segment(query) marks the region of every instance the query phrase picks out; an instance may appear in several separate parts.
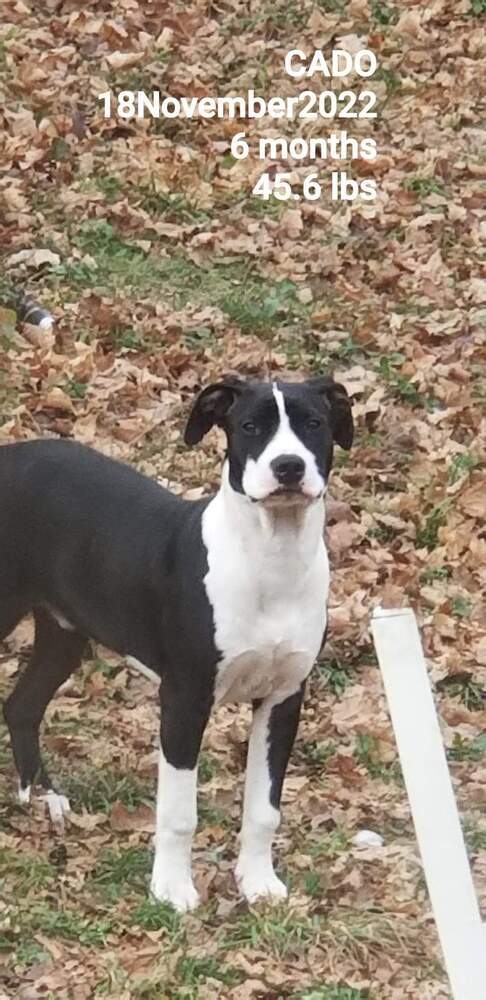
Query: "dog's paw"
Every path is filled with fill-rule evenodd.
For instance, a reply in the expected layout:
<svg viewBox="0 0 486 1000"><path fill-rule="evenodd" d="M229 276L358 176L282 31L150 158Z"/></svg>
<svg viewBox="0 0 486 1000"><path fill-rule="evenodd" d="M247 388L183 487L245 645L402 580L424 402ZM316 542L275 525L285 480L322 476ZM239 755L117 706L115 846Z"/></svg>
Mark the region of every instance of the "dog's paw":
<svg viewBox="0 0 486 1000"><path fill-rule="evenodd" d="M40 796L40 801L44 802L52 823L62 832L64 831L64 817L70 813L70 804L67 797L50 789Z"/></svg>
<svg viewBox="0 0 486 1000"><path fill-rule="evenodd" d="M263 899L276 902L286 899L288 894L286 886L277 876L272 867L261 867L248 864L243 865L239 864L236 870L236 878L240 891L250 904Z"/></svg>
<svg viewBox="0 0 486 1000"><path fill-rule="evenodd" d="M21 805L30 804L31 800L31 785L26 785L24 788L19 782L18 793L18 800Z"/></svg>
<svg viewBox="0 0 486 1000"><path fill-rule="evenodd" d="M154 872L151 882L150 891L152 896L156 901L161 902L170 903L178 912L183 913L194 909L198 906L199 900L199 896L194 886L190 877L182 877L173 872Z"/></svg>

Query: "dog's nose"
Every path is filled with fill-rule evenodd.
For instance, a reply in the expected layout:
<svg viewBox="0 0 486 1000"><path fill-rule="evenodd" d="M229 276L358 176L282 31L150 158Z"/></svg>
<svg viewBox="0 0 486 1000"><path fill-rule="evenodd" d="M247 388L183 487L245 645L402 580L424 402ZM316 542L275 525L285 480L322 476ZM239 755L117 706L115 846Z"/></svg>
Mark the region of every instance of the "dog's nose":
<svg viewBox="0 0 486 1000"><path fill-rule="evenodd" d="M283 454L272 460L270 464L273 472L279 483L283 485L297 485L302 479L305 472L305 463L303 459L296 455L290 454Z"/></svg>

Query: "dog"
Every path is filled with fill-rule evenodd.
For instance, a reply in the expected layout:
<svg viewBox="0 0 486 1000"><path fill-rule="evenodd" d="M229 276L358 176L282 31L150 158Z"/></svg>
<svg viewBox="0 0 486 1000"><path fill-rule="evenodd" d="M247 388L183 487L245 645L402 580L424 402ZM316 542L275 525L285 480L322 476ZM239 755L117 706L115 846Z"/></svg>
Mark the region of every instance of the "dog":
<svg viewBox="0 0 486 1000"><path fill-rule="evenodd" d="M20 801L28 803L32 786L38 782L59 814L70 808L67 799L56 792L40 756L39 727L50 699L80 663L89 638L105 645L160 680L161 727L152 895L182 911L194 908L199 900L191 875L191 845L197 822L197 759L211 708L225 701L253 703L253 718L248 751L240 847L235 876L241 892L251 904L260 897L284 898L288 892L272 866L272 841L279 822L282 784L297 729L306 679L318 654L326 629L329 566L324 542L325 495L335 443L348 450L354 437L351 404L344 387L326 375L298 383L249 381L230 376L204 389L196 398L185 429L185 444L195 446L216 424L226 433L227 449L218 493L196 500L182 499L131 468L78 443L54 439L14 443L0 447L0 641L30 612L34 612L35 638L30 660L4 707L19 783Z"/></svg>

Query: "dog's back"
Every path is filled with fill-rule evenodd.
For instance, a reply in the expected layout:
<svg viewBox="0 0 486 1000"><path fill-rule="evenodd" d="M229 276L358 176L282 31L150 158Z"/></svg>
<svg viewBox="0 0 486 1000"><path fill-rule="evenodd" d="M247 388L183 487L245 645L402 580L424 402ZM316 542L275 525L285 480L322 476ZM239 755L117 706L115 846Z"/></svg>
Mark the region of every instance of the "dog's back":
<svg viewBox="0 0 486 1000"><path fill-rule="evenodd" d="M198 507L181 499L131 468L72 441L49 440L17 443L0 448L0 560L2 567L0 606L4 635L11 620L20 618L38 604L48 608L79 631L123 653L128 651L127 642L139 646L132 633L151 615L154 602L153 587L159 597L170 570L172 547L187 538L188 531L177 530L183 520L190 522ZM149 664L154 657L146 647L138 653ZM153 613L164 619L163 601ZM142 635L154 635L153 627L140 629ZM116 580L117 602L112 600Z"/></svg>

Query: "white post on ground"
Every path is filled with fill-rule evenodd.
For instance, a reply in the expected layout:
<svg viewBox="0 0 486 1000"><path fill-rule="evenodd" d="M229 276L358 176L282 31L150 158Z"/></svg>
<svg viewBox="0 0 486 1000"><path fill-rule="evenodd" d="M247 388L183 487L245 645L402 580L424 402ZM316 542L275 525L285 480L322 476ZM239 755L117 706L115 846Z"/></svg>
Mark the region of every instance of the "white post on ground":
<svg viewBox="0 0 486 1000"><path fill-rule="evenodd" d="M412 608L388 609L376 608L372 617L371 627L394 730L429 893L454 1000L486 1000L486 926L481 919L442 738L415 616Z"/></svg>

